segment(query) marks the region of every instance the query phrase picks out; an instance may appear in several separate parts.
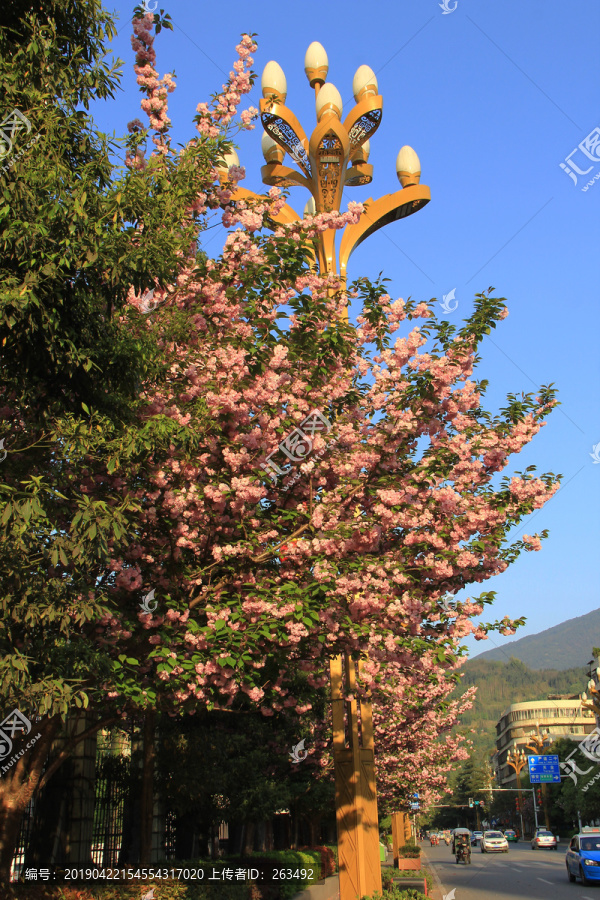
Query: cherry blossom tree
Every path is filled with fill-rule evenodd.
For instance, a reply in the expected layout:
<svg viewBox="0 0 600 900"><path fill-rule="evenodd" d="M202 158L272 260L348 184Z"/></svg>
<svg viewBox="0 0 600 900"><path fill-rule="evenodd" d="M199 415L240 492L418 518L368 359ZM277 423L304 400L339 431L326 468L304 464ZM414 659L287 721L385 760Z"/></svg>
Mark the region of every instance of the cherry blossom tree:
<svg viewBox="0 0 600 900"><path fill-rule="evenodd" d="M101 718L154 708L181 716L199 709L257 709L310 717L315 693L328 683L328 660L341 652L367 659L359 691L373 694L378 732L390 749L381 755L380 776L386 798L399 797L403 788L389 770L400 762L406 784L421 765L428 790L441 789L441 759L432 741L459 715L461 706L445 702L463 636L515 628L508 618L486 625L472 621L494 597L488 592L450 607L446 599L505 570L524 551L537 550L545 533L510 541L510 530L559 489L552 473L536 477L532 469L501 476L511 457L534 437L555 402L552 388L508 398L506 407L493 415L481 408L486 384L472 378L485 335L507 314L505 302L490 291L476 295L474 312L459 330L436 319L429 304L390 298L383 283L360 280L349 293L362 307L355 326L347 320L348 295L337 277L318 274L311 266L318 233L356 221L362 207L310 216L292 225L276 224L285 196L275 187L259 202L233 200L244 170L221 163L234 127L251 128L255 110L237 111L250 86L254 39L244 34L229 81L211 103L198 105L197 135L179 152L169 145L167 97L175 82L156 71L152 14L134 19L136 71L153 133L153 152L143 154L147 132L139 121L131 124L127 161L130 253L150 242L161 227L151 203L138 215L135 204L151 176L159 181L180 167L194 193L168 212L171 225L177 212L182 236L175 250L177 271L163 267L153 278L130 277L127 299L109 310L114 329L140 350L126 424L98 402L52 422L55 516L43 529L44 553L35 559L35 577L61 608L34 664L29 654L32 622L23 610L11 619L12 653L9 701L26 712L40 711L58 725L67 707L90 704ZM197 249L204 214L218 209L228 233L222 255L210 260ZM13 794L27 780L30 797L42 774L39 755L31 754L12 774L12 822L26 793ZM24 537L22 522L12 510L5 523L13 546ZM417 720L424 736L418 746L407 734ZM69 673L59 685L53 681L59 660ZM43 540L40 526L29 539Z"/></svg>

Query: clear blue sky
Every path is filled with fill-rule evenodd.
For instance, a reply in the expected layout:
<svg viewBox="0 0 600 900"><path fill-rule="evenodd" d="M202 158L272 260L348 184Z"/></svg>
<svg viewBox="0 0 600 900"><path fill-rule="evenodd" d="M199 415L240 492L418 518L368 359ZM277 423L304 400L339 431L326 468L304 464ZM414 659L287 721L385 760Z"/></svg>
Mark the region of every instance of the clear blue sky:
<svg viewBox="0 0 600 900"><path fill-rule="evenodd" d="M508 301L510 315L486 341L478 376L490 379L485 408L496 410L508 392L528 391L543 383L555 382L562 404L536 439L513 462L519 470L530 464L564 474L564 486L549 504L526 521L518 533L551 529L540 553L524 554L512 568L481 586L499 593L489 618L528 616L519 638L600 607L598 523L600 468L589 455L600 440L599 402L599 297L600 178L585 192L580 189L600 171L600 144L593 161L579 151L571 160L581 169L593 168L575 184L559 165L600 124L599 3L586 0L568 2L461 0L445 15L436 0L288 4L231 0L226 4L181 0L163 0L162 7L172 16L174 31L162 31L155 43L159 73L176 70L178 89L168 97L174 143L184 143L195 134L192 120L198 103L220 89L235 57L234 47L242 30L258 34L255 65L259 75L268 60L277 59L287 75L289 104L309 133L314 126L314 95L304 75L304 53L310 41L319 40L329 53L329 79L340 89L347 111L352 105L352 76L363 62L375 69L384 101L383 121L370 146L375 178L369 188L347 189L347 199L363 200L398 190L394 161L401 145L410 144L421 158L422 182L431 188L432 202L415 216L388 226L365 242L352 257L348 277L386 275L393 297L439 298L454 289L459 308L447 318L456 323L471 311L473 294L493 285ZM126 62L121 95L92 109L101 129L122 135L128 121L141 115L130 44L132 3L117 2L119 36L113 41L113 52ZM260 192L260 127L239 137L239 156L248 173L244 185ZM218 255L222 233L217 229L206 233L206 252ZM472 644L473 654L510 641L495 634L491 640ZM298 188L290 201L301 214L308 195ZM259 80L246 105L259 106Z"/></svg>

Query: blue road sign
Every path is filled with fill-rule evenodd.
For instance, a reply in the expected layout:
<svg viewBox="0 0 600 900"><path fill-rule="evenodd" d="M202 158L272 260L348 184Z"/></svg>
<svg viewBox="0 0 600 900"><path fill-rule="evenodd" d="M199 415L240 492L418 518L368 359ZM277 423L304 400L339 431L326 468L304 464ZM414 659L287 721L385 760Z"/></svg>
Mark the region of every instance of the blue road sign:
<svg viewBox="0 0 600 900"><path fill-rule="evenodd" d="M537 756L533 755L528 757L530 783L534 784L539 783L561 783L559 758L558 755L547 755Z"/></svg>
<svg viewBox="0 0 600 900"><path fill-rule="evenodd" d="M419 802L414 801L412 802L411 803L411 809L415 810L420 809L420 805Z"/></svg>
<svg viewBox="0 0 600 900"><path fill-rule="evenodd" d="M415 800L418 800L419 798L419 793L413 793L413 795L412 795Z"/></svg>

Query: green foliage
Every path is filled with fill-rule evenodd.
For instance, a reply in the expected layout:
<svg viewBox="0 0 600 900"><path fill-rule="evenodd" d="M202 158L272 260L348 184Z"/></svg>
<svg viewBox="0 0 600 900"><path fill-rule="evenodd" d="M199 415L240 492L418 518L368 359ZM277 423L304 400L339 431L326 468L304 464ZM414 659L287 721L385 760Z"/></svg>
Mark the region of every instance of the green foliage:
<svg viewBox="0 0 600 900"><path fill-rule="evenodd" d="M136 881L135 897L142 896L140 889L147 891L154 887L154 900L248 900L251 896L251 883L241 881L200 883L156 880L152 881ZM9 885L4 889L8 892L3 895L7 900L132 900L132 885L128 884L82 884L75 887L47 886L33 884L27 885Z"/></svg>
<svg viewBox="0 0 600 900"><path fill-rule="evenodd" d="M211 824L215 825L224 820L255 823L269 819L279 809L292 808L295 815L329 813L334 805L334 786L331 778L323 778L308 758L295 767L290 763L289 750L303 738L311 740L310 726L304 721L291 721L280 714L265 719L259 712L234 712L198 710L197 715L175 719L162 715L159 726L160 740L157 752L157 786L168 807L194 825L202 832ZM324 853L333 861L331 850L323 848Z"/></svg>
<svg viewBox="0 0 600 900"><path fill-rule="evenodd" d="M322 879L326 878L334 874L337 870L337 846L335 854L332 847L326 846L316 846L309 849L320 854L320 870Z"/></svg>
<svg viewBox="0 0 600 900"><path fill-rule="evenodd" d="M403 846L399 848L398 853L400 857L407 858L416 858L420 857L421 851L420 845L414 842L406 842Z"/></svg>
<svg viewBox="0 0 600 900"><path fill-rule="evenodd" d="M282 869L295 871L299 869L314 870L313 878L304 880L292 878L287 878L279 884L280 900L289 900L309 885L319 880L321 876L321 853L317 850L297 850L269 851L262 853L252 853L252 859L268 858L270 860L276 860L276 864Z"/></svg>
<svg viewBox="0 0 600 900"><path fill-rule="evenodd" d="M561 836L577 826L578 814L579 810L583 824L588 824L597 819L600 806L600 780L594 780L600 771L595 763L578 750L578 742L564 738L556 741L552 747L552 752L558 754L561 761L566 760L569 755L580 771L575 771L577 783L570 777L564 778L559 786L550 785L551 813L552 821L561 828ZM575 749L575 755L571 755Z"/></svg>
<svg viewBox="0 0 600 900"><path fill-rule="evenodd" d="M384 889L381 894L377 892L371 897L364 897L363 900L427 900L426 895L414 888L403 889L399 884L393 884L390 888Z"/></svg>
<svg viewBox="0 0 600 900"><path fill-rule="evenodd" d="M200 221L193 215L182 229L182 216L196 197L197 169L208 166L219 151L214 141L195 145L184 157L152 158L143 172L115 171L111 157L115 144L95 128L87 110L92 99L114 98L120 82L119 62L105 63L105 45L116 33L113 19L98 0L76 5L69 0L56 0L43 4L8 3L0 30L0 74L3 110L17 109L32 125L15 133L13 149L0 166L0 378L2 433L8 453L0 472L0 687L6 707L16 706L25 714L66 716L69 710L103 703L108 685L120 685L134 703L147 702L130 678L137 663L130 654L112 664L94 639L95 625L111 609L104 590L108 559L129 539L139 507L130 490L90 492L84 483L102 462L112 472L124 461L166 451L173 440L185 446L188 436L167 417L158 417L141 430L134 419L138 386L145 373L158 370L156 342L136 336L118 318L137 315L124 305L129 284L140 289L173 281Z"/></svg>

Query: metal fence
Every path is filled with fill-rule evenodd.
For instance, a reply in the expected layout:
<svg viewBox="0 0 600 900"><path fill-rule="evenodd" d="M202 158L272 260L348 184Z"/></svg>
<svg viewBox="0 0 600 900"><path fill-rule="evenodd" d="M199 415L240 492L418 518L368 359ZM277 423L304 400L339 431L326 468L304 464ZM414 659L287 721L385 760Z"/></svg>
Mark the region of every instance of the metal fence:
<svg viewBox="0 0 600 900"><path fill-rule="evenodd" d="M79 746L80 765L62 770L64 779L60 815L50 796L44 800L45 791L53 788L54 778L29 804L22 820L17 848L11 867L11 881L18 880L26 865L31 865L42 834L45 839L44 863L54 865L88 862L103 868L116 868L126 859L135 858L139 852L139 798L141 773L139 754L132 730L129 734L122 730L98 734L98 745ZM177 815L172 811L165 810L163 802L156 795L154 805L151 861L175 859L177 852ZM47 842L49 824L55 831L56 838ZM226 837L226 826L222 827L220 837Z"/></svg>
<svg viewBox="0 0 600 900"><path fill-rule="evenodd" d="M130 757L118 756L99 757L96 764L95 801L92 846L92 859L95 864L105 867L115 867L118 863L123 839L125 812L130 785L130 774L131 762Z"/></svg>

